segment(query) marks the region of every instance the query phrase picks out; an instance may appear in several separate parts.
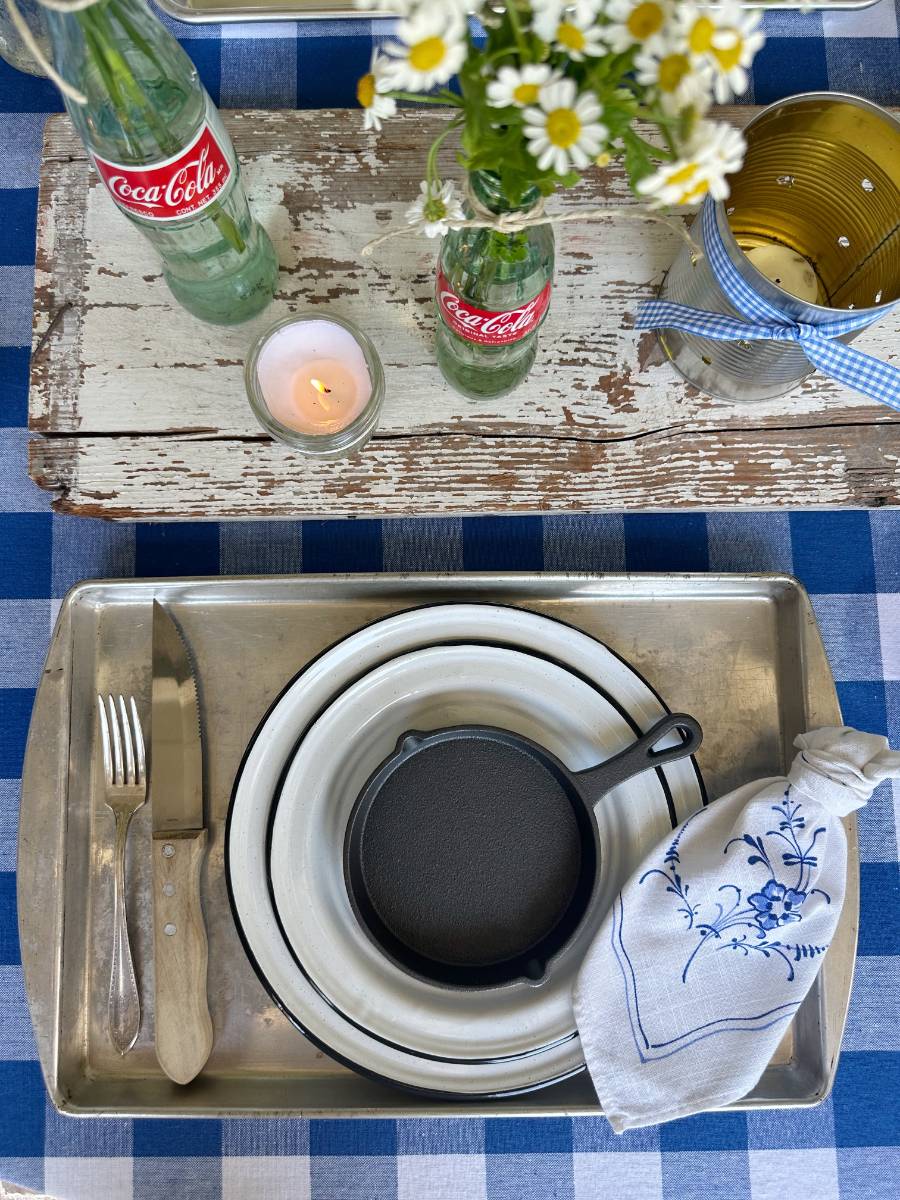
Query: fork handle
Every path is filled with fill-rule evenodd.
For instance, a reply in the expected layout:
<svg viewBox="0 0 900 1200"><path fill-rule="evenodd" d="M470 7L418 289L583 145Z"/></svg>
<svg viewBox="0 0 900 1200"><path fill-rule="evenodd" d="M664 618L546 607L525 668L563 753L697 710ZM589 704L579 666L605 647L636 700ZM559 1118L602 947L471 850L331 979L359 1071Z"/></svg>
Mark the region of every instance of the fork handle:
<svg viewBox="0 0 900 1200"><path fill-rule="evenodd" d="M208 945L200 898L200 874L207 842L207 831L203 829L174 836L154 834L152 848L155 958L155 1039L157 1058L164 1071L175 1083L186 1084L196 1076L208 1059L213 1044L213 1029L207 1001Z"/></svg>
<svg viewBox="0 0 900 1200"><path fill-rule="evenodd" d="M127 838L132 812L116 808L115 813L113 945L108 1002L108 1023L111 1040L120 1054L124 1055L131 1049L137 1039L141 1022L141 1009L128 932L126 904L125 867Z"/></svg>

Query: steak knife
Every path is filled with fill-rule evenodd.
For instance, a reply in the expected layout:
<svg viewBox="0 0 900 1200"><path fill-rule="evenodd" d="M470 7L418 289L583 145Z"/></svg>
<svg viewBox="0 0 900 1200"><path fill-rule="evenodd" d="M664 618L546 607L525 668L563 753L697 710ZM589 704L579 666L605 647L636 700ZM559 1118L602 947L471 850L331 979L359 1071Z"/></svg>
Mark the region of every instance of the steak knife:
<svg viewBox="0 0 900 1200"><path fill-rule="evenodd" d="M200 875L208 839L203 812L203 778L200 715L192 662L178 628L165 608L153 601L152 700L150 783L152 818L152 862L155 969L155 1040L158 1062L169 1077L179 1084L189 1083L203 1067L212 1049L213 1033L207 998L208 945L200 897Z"/></svg>

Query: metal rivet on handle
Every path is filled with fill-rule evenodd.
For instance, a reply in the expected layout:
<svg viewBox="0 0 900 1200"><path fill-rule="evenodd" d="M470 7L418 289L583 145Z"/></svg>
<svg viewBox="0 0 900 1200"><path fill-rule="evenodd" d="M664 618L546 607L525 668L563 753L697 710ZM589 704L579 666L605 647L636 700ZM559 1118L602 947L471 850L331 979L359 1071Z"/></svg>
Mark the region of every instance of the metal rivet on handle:
<svg viewBox="0 0 900 1200"><path fill-rule="evenodd" d="M174 895L175 891L175 885L170 882L166 882L163 886L163 892L166 896L170 896Z"/></svg>
<svg viewBox="0 0 900 1200"><path fill-rule="evenodd" d="M176 933L176 928L175 924L171 923L167 923L164 927L164 934L171 936Z"/></svg>
<svg viewBox="0 0 900 1200"><path fill-rule="evenodd" d="M163 847L163 855L168 858L174 857L175 852L175 847L170 843L166 843Z"/></svg>

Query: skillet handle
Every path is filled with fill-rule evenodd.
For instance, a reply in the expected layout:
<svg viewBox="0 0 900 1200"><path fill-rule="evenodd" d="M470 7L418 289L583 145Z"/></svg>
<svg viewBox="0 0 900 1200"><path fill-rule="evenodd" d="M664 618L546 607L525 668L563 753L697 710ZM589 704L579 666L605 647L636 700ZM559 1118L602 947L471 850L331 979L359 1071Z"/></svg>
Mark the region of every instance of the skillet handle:
<svg viewBox="0 0 900 1200"><path fill-rule="evenodd" d="M657 768L695 753L702 743L703 733L700 724L688 714L669 714L661 719L628 748L597 766L574 774L574 778L586 802L592 806L609 791L644 771ZM679 745L656 751L652 748L666 736L677 730L683 739Z"/></svg>

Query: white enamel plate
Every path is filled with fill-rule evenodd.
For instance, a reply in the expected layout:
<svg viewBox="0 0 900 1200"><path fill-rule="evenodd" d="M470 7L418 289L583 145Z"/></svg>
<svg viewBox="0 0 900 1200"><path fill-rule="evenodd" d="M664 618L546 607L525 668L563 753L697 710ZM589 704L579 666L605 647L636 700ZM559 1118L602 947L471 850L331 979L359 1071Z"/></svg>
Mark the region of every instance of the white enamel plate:
<svg viewBox="0 0 900 1200"><path fill-rule="evenodd" d="M574 770L585 769L616 754L636 739L632 727L601 694L575 675L539 657L497 646L434 647L398 657L378 668L341 694L309 730L295 755L277 801L271 839L271 877L276 909L298 964L338 1011L383 1040L430 1056L474 1060L534 1053L576 1033L570 997L578 967L597 931L597 922L585 922L538 988L523 980L489 990L453 990L414 978L393 963L371 942L353 914L343 876L343 840L351 809L369 777L409 729L428 731L463 724L483 724L507 729L541 743ZM672 830L665 795L654 771L647 772L605 796L596 809L602 847L600 904L592 911L604 914L618 890L647 850Z"/></svg>
<svg viewBox="0 0 900 1200"><path fill-rule="evenodd" d="M578 1038L568 1037L542 1050L477 1062L449 1055L430 1057L366 1029L367 1010L345 1015L303 972L282 933L267 882L267 841L272 807L285 769L313 723L335 699L370 672L399 656L431 647L461 643L506 647L542 657L602 692L636 732L646 730L667 711L647 683L605 646L560 622L522 610L499 606L473 604L426 607L391 616L348 637L314 661L289 685L260 726L238 774L233 793L226 840L226 871L235 919L250 958L269 993L294 1023L328 1052L356 1068L386 1080L433 1093L476 1096L511 1094L564 1078L584 1068ZM689 760L667 766L656 773L673 824L679 822L703 802L702 786L695 765ZM423 1032L444 1049L453 1049L454 1040L446 1021L431 1017ZM526 1031L518 1035L521 1047L538 1042L544 1035ZM563 741L551 743L546 729L535 739L562 751ZM584 735L584 726L573 725L573 748ZM545 1013L545 1028L557 1028ZM516 1046L515 1035L506 1044L507 1051ZM421 1026L413 1040L422 1041Z"/></svg>

